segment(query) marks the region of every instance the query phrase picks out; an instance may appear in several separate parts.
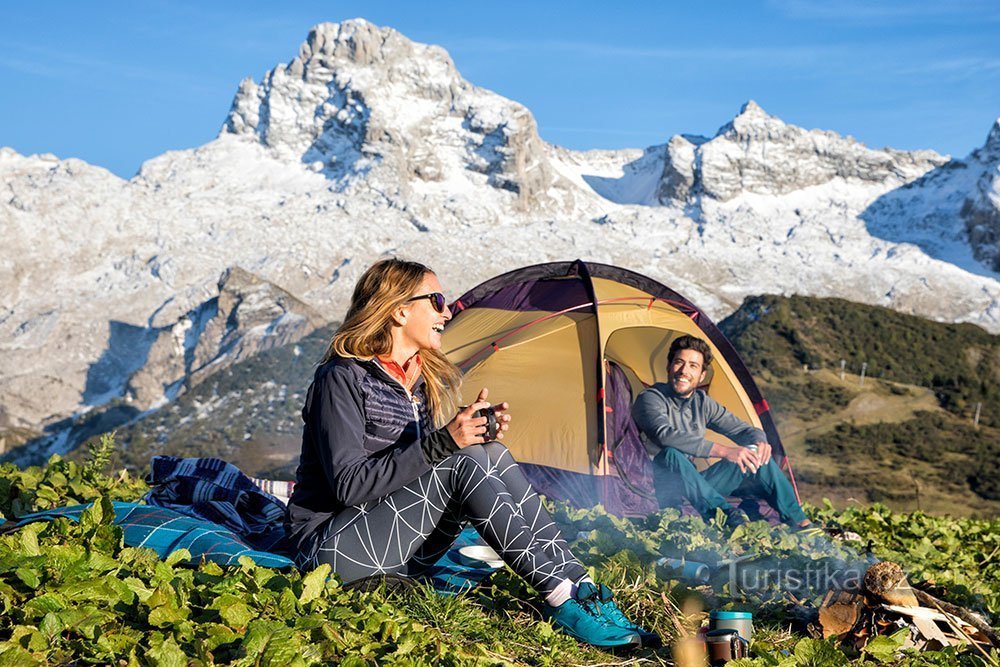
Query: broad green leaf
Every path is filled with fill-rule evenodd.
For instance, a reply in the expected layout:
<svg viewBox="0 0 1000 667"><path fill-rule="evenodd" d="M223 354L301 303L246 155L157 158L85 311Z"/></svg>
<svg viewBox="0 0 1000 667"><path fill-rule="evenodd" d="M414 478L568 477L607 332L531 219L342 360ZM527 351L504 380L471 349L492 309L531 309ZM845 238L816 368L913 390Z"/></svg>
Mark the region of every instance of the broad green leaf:
<svg viewBox="0 0 1000 667"><path fill-rule="evenodd" d="M286 618L293 618L299 611L299 607L296 597L290 588L285 588L281 593L279 597L278 606L279 613Z"/></svg>
<svg viewBox="0 0 1000 667"><path fill-rule="evenodd" d="M23 567L17 569L15 573L19 580L27 586L32 589L38 588L41 582L38 572L32 568Z"/></svg>
<svg viewBox="0 0 1000 667"><path fill-rule="evenodd" d="M105 523L110 523L111 519L107 516L109 512L112 518L114 513L109 501L106 497L101 497L93 502L89 507L82 512L79 519L79 524L84 533L93 533L100 526Z"/></svg>
<svg viewBox="0 0 1000 667"><path fill-rule="evenodd" d="M231 594L224 594L217 599L211 606L218 611L220 616L226 624L233 628L238 629L245 628L250 622L258 616L257 612L249 608L243 600Z"/></svg>
<svg viewBox="0 0 1000 667"><path fill-rule="evenodd" d="M274 630L268 639L266 647L260 656L259 663L262 667L298 667L305 664L301 657L303 646L302 637L292 628L282 626Z"/></svg>
<svg viewBox="0 0 1000 667"><path fill-rule="evenodd" d="M170 553L165 560L165 564L171 567L180 563L187 562L192 559L191 553L186 549L179 549Z"/></svg>
<svg viewBox="0 0 1000 667"><path fill-rule="evenodd" d="M27 617L32 618L43 616L50 612L58 612L65 608L65 601L63 597L56 593L46 593L32 599L25 603L23 607Z"/></svg>
<svg viewBox="0 0 1000 667"><path fill-rule="evenodd" d="M45 523L40 522L27 525L19 529L20 545L23 554L29 556L38 556L42 555L39 547L38 538L38 534L46 528Z"/></svg>
<svg viewBox="0 0 1000 667"><path fill-rule="evenodd" d="M160 583L152 593L145 601L145 602L151 609L162 605L169 604L176 606L176 590L168 583Z"/></svg>
<svg viewBox="0 0 1000 667"><path fill-rule="evenodd" d="M797 642L793 652L794 664L803 667L840 667L849 663L848 658L838 649L827 641L806 638Z"/></svg>
<svg viewBox="0 0 1000 667"><path fill-rule="evenodd" d="M49 611L44 617L39 626L39 630L46 636L49 642L53 642L58 635L62 632L65 626L57 614Z"/></svg>
<svg viewBox="0 0 1000 667"><path fill-rule="evenodd" d="M148 616L148 622L151 626L158 627L165 627L175 625L188 618L190 611L185 608L180 608L176 607L171 604L165 604L152 609Z"/></svg>
<svg viewBox="0 0 1000 667"><path fill-rule="evenodd" d="M164 640L146 652L146 657L151 665L155 667L187 667L187 657L171 636L167 636Z"/></svg>
<svg viewBox="0 0 1000 667"><path fill-rule="evenodd" d="M322 594L331 571L331 565L323 563L303 578L302 582L303 588L299 598L300 603L305 604L314 600Z"/></svg>
<svg viewBox="0 0 1000 667"><path fill-rule="evenodd" d="M904 628L890 635L883 635L873 638L861 651L870 656L880 663L888 663L894 661L897 653L901 650L907 639L910 633L908 628Z"/></svg>
<svg viewBox="0 0 1000 667"><path fill-rule="evenodd" d="M0 647L0 667L35 667L43 664L43 662L21 647L4 642Z"/></svg>
<svg viewBox="0 0 1000 667"><path fill-rule="evenodd" d="M251 623L248 629L243 642L243 649L249 657L259 657L265 650L273 634L277 631L287 627L284 623L277 621L258 620Z"/></svg>
<svg viewBox="0 0 1000 667"><path fill-rule="evenodd" d="M216 623L203 623L198 626L198 634L204 637L205 643L209 650L213 650L222 644L226 644L240 639L241 635L224 625Z"/></svg>

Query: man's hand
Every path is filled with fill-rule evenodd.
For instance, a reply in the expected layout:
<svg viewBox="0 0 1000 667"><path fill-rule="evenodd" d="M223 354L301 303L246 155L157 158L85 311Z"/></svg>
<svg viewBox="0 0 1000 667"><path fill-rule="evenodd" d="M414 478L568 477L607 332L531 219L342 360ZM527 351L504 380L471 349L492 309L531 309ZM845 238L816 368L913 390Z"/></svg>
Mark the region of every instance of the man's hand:
<svg viewBox="0 0 1000 667"><path fill-rule="evenodd" d="M757 467L759 468L769 463L772 457L772 448L766 441L759 441L755 443L758 449L757 456L759 462Z"/></svg>
<svg viewBox="0 0 1000 667"><path fill-rule="evenodd" d="M475 444L482 444L486 442L485 438L487 418L474 416L477 411L491 405L486 399L488 395L488 389L483 388L474 403L461 409L446 427L454 440L462 449ZM502 439L504 431L508 430L511 417L505 412L510 406L505 402L494 407L497 424L497 439Z"/></svg>
<svg viewBox="0 0 1000 667"><path fill-rule="evenodd" d="M748 473L755 472L759 467L758 455L752 451L744 447L727 447L719 446L720 452L723 458L738 465L742 473Z"/></svg>

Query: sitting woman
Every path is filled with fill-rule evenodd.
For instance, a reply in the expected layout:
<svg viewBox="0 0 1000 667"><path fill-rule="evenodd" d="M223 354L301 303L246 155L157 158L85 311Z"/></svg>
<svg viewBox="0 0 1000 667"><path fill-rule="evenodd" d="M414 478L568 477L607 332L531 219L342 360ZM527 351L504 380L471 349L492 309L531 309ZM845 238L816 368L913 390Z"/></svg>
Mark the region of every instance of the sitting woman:
<svg viewBox="0 0 1000 667"><path fill-rule="evenodd" d="M288 529L300 568L313 568L325 562L347 583L382 574L420 576L447 551L467 521L471 523L506 563L545 597L544 616L572 636L597 646L635 645L656 636L627 621L606 587L592 583L506 448L497 442L486 442L486 418L474 414L488 405L486 388L472 405L455 411L461 372L440 352L442 331L451 314L436 275L423 265L390 258L374 264L358 279L345 320L334 336L309 389L303 411L304 432L297 482L288 507ZM508 428L507 403L496 406L499 439Z"/></svg>

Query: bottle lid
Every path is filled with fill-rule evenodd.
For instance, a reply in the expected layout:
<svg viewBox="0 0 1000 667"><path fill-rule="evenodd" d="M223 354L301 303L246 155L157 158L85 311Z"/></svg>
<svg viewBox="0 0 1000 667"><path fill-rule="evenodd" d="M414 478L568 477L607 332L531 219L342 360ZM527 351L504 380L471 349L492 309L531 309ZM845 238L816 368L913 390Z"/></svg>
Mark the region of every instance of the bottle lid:
<svg viewBox="0 0 1000 667"><path fill-rule="evenodd" d="M714 620L748 620L752 619L752 612L736 611L720 611L714 610L710 612L710 618Z"/></svg>

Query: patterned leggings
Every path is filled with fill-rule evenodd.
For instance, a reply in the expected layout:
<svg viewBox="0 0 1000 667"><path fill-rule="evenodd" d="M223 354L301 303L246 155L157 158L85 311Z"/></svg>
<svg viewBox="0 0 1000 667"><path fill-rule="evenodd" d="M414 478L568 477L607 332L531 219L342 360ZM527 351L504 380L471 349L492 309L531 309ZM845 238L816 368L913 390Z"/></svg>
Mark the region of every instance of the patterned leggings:
<svg viewBox="0 0 1000 667"><path fill-rule="evenodd" d="M397 573L407 576L420 576L447 551L468 520L487 542L514 571L544 595L550 592L564 579L578 580L587 572L576 559L508 450L500 443L492 443L470 446L445 459L419 478L384 497L343 510L318 529L300 557L300 565L308 569L327 562L346 583L377 574Z"/></svg>

